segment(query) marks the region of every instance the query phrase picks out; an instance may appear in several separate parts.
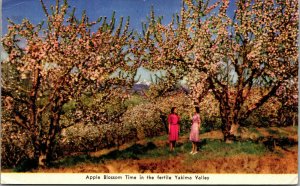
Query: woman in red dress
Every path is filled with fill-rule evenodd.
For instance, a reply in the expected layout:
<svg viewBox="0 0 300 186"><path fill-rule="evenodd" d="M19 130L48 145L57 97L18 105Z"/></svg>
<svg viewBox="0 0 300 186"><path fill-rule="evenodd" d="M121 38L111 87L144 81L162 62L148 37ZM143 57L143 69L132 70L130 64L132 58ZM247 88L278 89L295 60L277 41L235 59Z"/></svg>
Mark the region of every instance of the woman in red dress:
<svg viewBox="0 0 300 186"><path fill-rule="evenodd" d="M170 113L168 117L169 135L170 149L170 151L173 151L175 146L175 144L179 137L179 122L180 118L179 117L176 113L176 107L172 107L171 111L171 115Z"/></svg>

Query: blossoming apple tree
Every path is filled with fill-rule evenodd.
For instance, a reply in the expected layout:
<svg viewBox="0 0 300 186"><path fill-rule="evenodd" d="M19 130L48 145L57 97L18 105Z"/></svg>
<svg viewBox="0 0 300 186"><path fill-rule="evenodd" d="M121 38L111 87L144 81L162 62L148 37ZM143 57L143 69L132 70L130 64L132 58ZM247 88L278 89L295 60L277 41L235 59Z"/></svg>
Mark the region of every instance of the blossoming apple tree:
<svg viewBox="0 0 300 186"><path fill-rule="evenodd" d="M33 148L32 158L42 166L48 163L51 159L54 146L58 139L62 130L76 123L81 122L101 124L117 121L126 110L122 103L129 97L129 91L136 73L136 64L130 60L132 33L129 29L129 18L124 26L122 17L116 27L116 19L114 14L110 21L104 16L95 21L90 21L84 11L80 20L74 16L75 8L70 13L67 1L56 1L56 5L49 10L41 0L41 4L46 16L45 24L42 23L35 25L25 18L19 25L10 21L7 34L2 38L2 43L8 55L8 59L2 65L3 74L1 79L3 108L5 113L2 122L10 122L26 133L30 137ZM114 105L117 109L109 110Z"/></svg>
<svg viewBox="0 0 300 186"><path fill-rule="evenodd" d="M140 50L140 59L145 67L152 70L165 70L163 77L166 83L160 87L166 91L181 81L186 81L191 90L190 97L197 105L207 93L211 92L219 102L220 115L222 119L222 130L226 140L236 132L236 127L243 123L251 114L265 103L272 97L276 96L278 89L297 76L298 70L297 34L298 30L298 0L292 0L268 0L264 1L250 0L235 0L236 7L233 16L229 16L229 0L223 0L211 2L207 0L184 0L180 14L175 16L170 24L166 25L162 24L161 17L155 17L153 10L148 21L144 26L143 36L138 45L143 46ZM260 88L264 90L257 96L252 95Z"/></svg>

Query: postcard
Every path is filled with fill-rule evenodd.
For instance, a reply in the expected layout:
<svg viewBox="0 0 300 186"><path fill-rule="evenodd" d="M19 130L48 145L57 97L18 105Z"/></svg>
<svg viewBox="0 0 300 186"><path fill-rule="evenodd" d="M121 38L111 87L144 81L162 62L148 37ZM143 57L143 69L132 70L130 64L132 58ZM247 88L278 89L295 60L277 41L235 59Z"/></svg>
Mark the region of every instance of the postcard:
<svg viewBox="0 0 300 186"><path fill-rule="evenodd" d="M299 52L297 43L299 20L298 1L208 0L39 0L2 0L1 21L1 184L135 184L256 185L292 185L298 183L298 67Z"/></svg>

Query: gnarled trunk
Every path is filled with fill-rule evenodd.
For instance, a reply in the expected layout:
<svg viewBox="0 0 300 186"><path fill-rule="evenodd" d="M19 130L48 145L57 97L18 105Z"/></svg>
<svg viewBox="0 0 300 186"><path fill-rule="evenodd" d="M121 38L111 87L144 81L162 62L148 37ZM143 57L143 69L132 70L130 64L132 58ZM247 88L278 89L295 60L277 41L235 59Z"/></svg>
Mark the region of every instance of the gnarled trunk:
<svg viewBox="0 0 300 186"><path fill-rule="evenodd" d="M57 135L61 132L59 125L60 115L56 112L50 116L50 121L49 130L44 133L43 133L32 135L32 142L34 145L34 157L33 157L39 168L48 166L52 159L53 153L53 148L56 142L55 139Z"/></svg>

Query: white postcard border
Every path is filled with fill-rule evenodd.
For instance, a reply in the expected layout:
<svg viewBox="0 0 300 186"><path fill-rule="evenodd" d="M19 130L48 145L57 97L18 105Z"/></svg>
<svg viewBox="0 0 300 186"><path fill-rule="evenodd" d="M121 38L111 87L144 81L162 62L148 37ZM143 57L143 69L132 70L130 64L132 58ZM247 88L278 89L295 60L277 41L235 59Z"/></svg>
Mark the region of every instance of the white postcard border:
<svg viewBox="0 0 300 186"><path fill-rule="evenodd" d="M207 185L214 184L232 184L230 185L239 184L258 184L265 185L298 184L298 174L201 174L203 173L195 174L180 174L182 173L174 174L115 174L109 173L105 174L101 173L1 173L1 184L195 184L199 185L203 184Z"/></svg>

